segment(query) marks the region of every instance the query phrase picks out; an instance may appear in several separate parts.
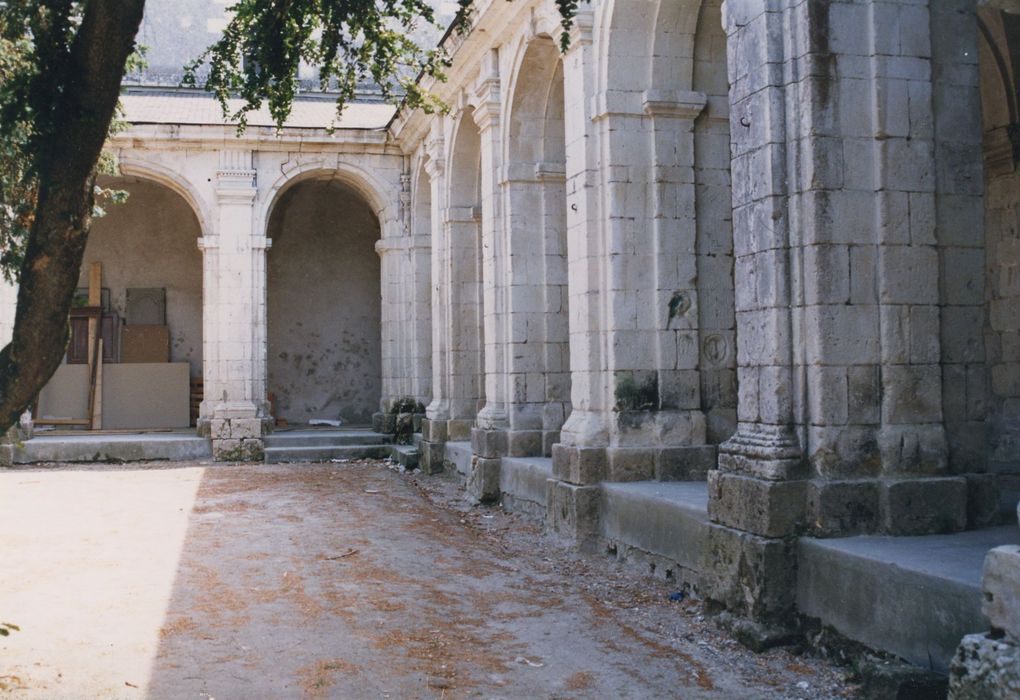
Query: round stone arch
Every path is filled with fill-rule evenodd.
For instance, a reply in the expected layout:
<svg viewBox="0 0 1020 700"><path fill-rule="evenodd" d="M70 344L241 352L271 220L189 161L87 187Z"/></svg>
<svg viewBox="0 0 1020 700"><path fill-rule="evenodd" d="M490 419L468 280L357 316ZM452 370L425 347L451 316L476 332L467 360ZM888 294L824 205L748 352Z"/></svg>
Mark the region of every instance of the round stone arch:
<svg viewBox="0 0 1020 700"><path fill-rule="evenodd" d="M281 175L271 184L257 209L254 231L265 231L275 206L287 190L307 180L339 180L356 192L368 203L379 222L381 238L400 236L400 224L396 204L399 200L399 188L387 185L368 171L352 163L318 160L303 162L295 168Z"/></svg>
<svg viewBox="0 0 1020 700"><path fill-rule="evenodd" d="M189 381L202 380L204 373L204 267L199 245L208 224L198 196L183 178L163 167L125 158L117 176L103 177L103 185L129 192L125 203L106 207L106 215L93 220L76 286L83 290L88 287L92 264L102 265L104 358L111 366L105 382L114 384L104 404L103 427L114 429L183 428L199 417L188 412ZM79 325L78 339L69 346L68 364L84 363L83 334ZM153 335L152 325L164 326L166 334L162 350ZM159 385L150 392L138 387ZM168 362L175 366L159 367Z"/></svg>
<svg viewBox="0 0 1020 700"><path fill-rule="evenodd" d="M382 284L376 243L388 229L398 225L393 206L381 196L386 190L375 179L354 166L326 167L315 161L292 171L273 184L257 215L256 231L263 231L272 242L266 259L267 377L273 413L278 422L301 425L315 419L341 420L348 425L368 425L379 404L382 388Z"/></svg>
<svg viewBox="0 0 1020 700"><path fill-rule="evenodd" d="M214 220L209 211L208 204L191 182L176 171L164 165L135 157L120 155L118 159L118 166L122 175L136 177L140 179L148 180L172 190L188 203L197 219L203 236L216 234L212 224Z"/></svg>
<svg viewBox="0 0 1020 700"><path fill-rule="evenodd" d="M674 0L659 0L655 3L644 0L609 0L600 7L596 19L595 35L598 47L597 85L600 93L608 90L632 92L640 94L649 90L690 90L693 73L693 40L696 33L702 4L701 0L678 2ZM690 50L685 46L686 37L690 37Z"/></svg>

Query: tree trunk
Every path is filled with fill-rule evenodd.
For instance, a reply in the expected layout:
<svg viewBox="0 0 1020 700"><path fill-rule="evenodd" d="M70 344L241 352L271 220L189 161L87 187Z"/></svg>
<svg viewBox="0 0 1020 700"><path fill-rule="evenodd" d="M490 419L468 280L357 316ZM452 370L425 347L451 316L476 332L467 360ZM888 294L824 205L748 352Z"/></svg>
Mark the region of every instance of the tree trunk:
<svg viewBox="0 0 1020 700"><path fill-rule="evenodd" d="M62 91L56 91L58 121L39 166L39 195L21 272L13 341L0 352L0 436L7 431L31 403L61 363L68 337L68 314L81 267L90 224L96 166L115 111L126 60L132 51L145 0L88 0L82 22L72 47L70 65Z"/></svg>

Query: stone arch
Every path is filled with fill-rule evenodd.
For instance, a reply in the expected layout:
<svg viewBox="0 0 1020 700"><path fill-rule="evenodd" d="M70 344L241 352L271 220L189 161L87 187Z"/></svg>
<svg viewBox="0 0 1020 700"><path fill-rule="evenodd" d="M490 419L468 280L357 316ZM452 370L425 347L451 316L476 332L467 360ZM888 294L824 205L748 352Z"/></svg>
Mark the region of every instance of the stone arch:
<svg viewBox="0 0 1020 700"><path fill-rule="evenodd" d="M505 177L502 185L508 258L503 267L507 286L503 296L508 334L506 394L509 398L508 414L515 454L548 454L569 412L570 377L569 372L565 156L563 68L558 45L547 35L538 35L520 46L507 100L504 148Z"/></svg>
<svg viewBox="0 0 1020 700"><path fill-rule="evenodd" d="M177 194L188 203L197 219L203 235L209 235L215 233L212 224L214 220L209 211L207 202L198 192L191 182L174 170L163 165L128 155L121 154L118 158L118 166L122 175L132 176L151 181L166 187Z"/></svg>
<svg viewBox="0 0 1020 700"><path fill-rule="evenodd" d="M384 223L378 216L394 209L383 204L376 190L354 175L351 168L325 169L318 164L310 164L286 175L269 189L273 196L262 206L260 227L272 241L266 260L267 362L268 391L273 395L274 417L298 424L314 419L339 419L352 425L368 425L382 395L382 279L376 247Z"/></svg>
<svg viewBox="0 0 1020 700"><path fill-rule="evenodd" d="M309 180L336 180L344 184L356 192L368 203L379 222L381 237L398 236L400 224L395 204L399 198L395 192L367 170L351 163L315 160L302 163L296 167L280 175L269 187L258 208L254 231L265 231L276 205L289 188Z"/></svg>
<svg viewBox="0 0 1020 700"><path fill-rule="evenodd" d="M1020 371L1020 360L1015 354L995 349L1010 347L1020 335L1020 325L1011 311L1020 303L1020 222L1020 14L1011 14L993 7L984 7L978 10L978 53L982 115L982 142L984 174L984 254L987 273L984 292L987 353L989 465L991 471L1015 474L1020 471L1020 455L1016 446L1020 441L1020 390L1008 379ZM953 427L947 420L947 430Z"/></svg>
<svg viewBox="0 0 1020 700"><path fill-rule="evenodd" d="M447 174L446 208L443 222L446 245L443 262L448 282L445 292L448 307L447 348L446 352L451 439L465 439L473 421L484 402L484 348L482 284L481 205L481 140L478 128L474 121L474 109L466 105L460 112L453 128Z"/></svg>
<svg viewBox="0 0 1020 700"><path fill-rule="evenodd" d="M194 423L197 416L188 414L189 379L202 379L205 371L204 324L204 265L198 242L206 232L198 197L184 179L160 166L128 160L122 163L120 175L103 179L103 184L129 192L126 203L107 207L105 216L93 220L78 279L78 288L87 288L92 263L101 263L104 313L109 320L104 321L104 357L119 366L109 368L109 380L135 385L152 381L155 393L112 392L104 406L103 427L113 429L182 428ZM139 329L138 325L165 325L168 339L165 350L152 340L152 329ZM68 363L84 362L83 346L73 341L68 354ZM128 297L138 292L152 300L144 314ZM150 363L175 363L158 367ZM147 290L161 290L158 297Z"/></svg>
<svg viewBox="0 0 1020 700"><path fill-rule="evenodd" d="M449 183L448 202L449 207L479 207L481 200L481 145L479 133L473 119L474 107L465 104L455 122L454 131L450 140L451 148L448 160L450 164L448 179Z"/></svg>
<svg viewBox="0 0 1020 700"><path fill-rule="evenodd" d="M599 89L639 93L664 90L691 89L694 59L694 39L700 14L701 0L611 0L602 6L596 20L596 36L599 44L598 79Z"/></svg>

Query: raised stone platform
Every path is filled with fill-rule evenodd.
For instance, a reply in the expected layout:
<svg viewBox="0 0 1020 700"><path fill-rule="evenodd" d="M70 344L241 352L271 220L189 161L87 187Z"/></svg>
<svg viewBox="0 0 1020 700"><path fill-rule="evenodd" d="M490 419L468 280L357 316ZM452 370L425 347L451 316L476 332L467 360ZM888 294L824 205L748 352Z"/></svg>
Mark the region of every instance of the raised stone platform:
<svg viewBox="0 0 1020 700"><path fill-rule="evenodd" d="M13 452L13 461L16 465L44 462L125 462L159 460L188 461L193 460L207 460L213 458L210 439L196 436L193 431L150 433L58 435L38 435L16 447Z"/></svg>
<svg viewBox="0 0 1020 700"><path fill-rule="evenodd" d="M445 462L452 465L458 473L466 477L470 472L472 457L472 449L470 441L450 441L445 444Z"/></svg>
<svg viewBox="0 0 1020 700"><path fill-rule="evenodd" d="M1020 530L1014 525L953 534L910 537L865 536L824 540L802 538L799 543L798 607L802 613L815 617L850 638L877 649L894 653L917 665L945 673L963 635L985 631L989 625L981 610L982 594L981 579L984 557L995 546L1020 543Z"/></svg>
<svg viewBox="0 0 1020 700"><path fill-rule="evenodd" d="M602 512L600 522L600 535L623 559L646 558L651 572L662 568L662 575L696 587L703 573L703 558L708 542L707 484L703 482L628 482L624 483L604 483L602 489Z"/></svg>
<svg viewBox="0 0 1020 700"><path fill-rule="evenodd" d="M534 457L530 458L520 457L504 457L501 462L500 479L501 505L510 512L519 512L535 518L544 518L547 502L547 482L553 475L551 458Z"/></svg>

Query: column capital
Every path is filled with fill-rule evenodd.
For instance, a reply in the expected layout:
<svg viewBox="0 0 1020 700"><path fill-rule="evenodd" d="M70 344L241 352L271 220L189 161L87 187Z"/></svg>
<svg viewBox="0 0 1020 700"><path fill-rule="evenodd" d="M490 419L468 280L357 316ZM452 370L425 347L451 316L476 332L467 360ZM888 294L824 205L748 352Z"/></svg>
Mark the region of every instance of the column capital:
<svg viewBox="0 0 1020 700"><path fill-rule="evenodd" d="M474 92L480 101L474 110L473 117L476 124L481 131L499 126L499 117L502 105L501 94L501 84L499 70L498 49L492 49L483 58L479 79L474 87Z"/></svg>
<svg viewBox="0 0 1020 700"><path fill-rule="evenodd" d="M208 235L197 238L197 247L202 251L219 249L220 245L219 237L214 235L213 236Z"/></svg>
<svg viewBox="0 0 1020 700"><path fill-rule="evenodd" d="M577 10L573 19L571 27L568 33L570 43L567 50L568 54L576 49L590 45L593 40L594 11L590 9Z"/></svg>
<svg viewBox="0 0 1020 700"><path fill-rule="evenodd" d="M692 121L702 113L707 103L707 96L700 92L680 90L648 90L643 95L643 104L644 112L653 117L659 117L684 119Z"/></svg>

